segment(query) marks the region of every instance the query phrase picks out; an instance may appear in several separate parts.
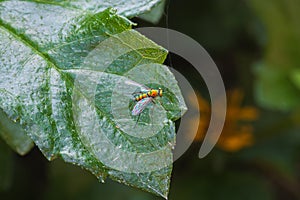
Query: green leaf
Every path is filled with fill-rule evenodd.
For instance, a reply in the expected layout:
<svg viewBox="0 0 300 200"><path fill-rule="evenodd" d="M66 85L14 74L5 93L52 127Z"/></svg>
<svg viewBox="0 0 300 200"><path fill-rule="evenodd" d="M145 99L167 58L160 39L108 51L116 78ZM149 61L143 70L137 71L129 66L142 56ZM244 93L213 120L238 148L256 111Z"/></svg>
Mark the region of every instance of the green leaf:
<svg viewBox="0 0 300 200"><path fill-rule="evenodd" d="M166 0L163 0L148 12L145 13L141 15L139 15L139 18L144 19L142 20L148 21L154 24L157 24L162 17L163 16L166 3Z"/></svg>
<svg viewBox="0 0 300 200"><path fill-rule="evenodd" d="M255 83L255 91L256 99L260 105L271 109L282 110L284 111L293 109L299 106L299 101L300 97L297 87L291 82L290 77L289 70L271 67L262 64L255 67L255 74L257 75L257 79Z"/></svg>
<svg viewBox="0 0 300 200"><path fill-rule="evenodd" d="M9 189L12 183L13 175L13 159L12 152L8 147L8 146L4 144L2 140L0 138L0 164L1 162L0 169L0 192Z"/></svg>
<svg viewBox="0 0 300 200"><path fill-rule="evenodd" d="M260 103L267 108L288 111L293 111L299 107L299 102L300 98L299 91L299 84L297 72L300 64L299 54L300 52L300 41L299 37L300 31L300 24L298 18L298 9L300 5L300 1L286 1L276 0L270 1L268 0L263 2L256 0L250 0L249 4L257 14L264 25L264 31L266 31L268 40L265 46L265 55L263 59L264 65L258 72L257 89L256 87L257 98Z"/></svg>
<svg viewBox="0 0 300 200"><path fill-rule="evenodd" d="M7 143L12 149L21 155L25 155L27 153L31 150L33 146L33 142L32 141L26 134L18 122L21 119L15 118L15 122L14 122L8 118L2 110L0 110L0 135Z"/></svg>
<svg viewBox="0 0 300 200"><path fill-rule="evenodd" d="M0 5L0 77L0 107L8 118L14 122L18 122L23 129L49 160L59 157L65 161L82 167L90 171L102 181L108 176L117 181L166 197L168 193L172 166L172 151L175 141L175 127L173 121L181 117L186 109L180 90L174 77L167 67L159 64L163 62L167 54L166 50L131 29L132 22L116 14L114 10L110 9L97 13L81 10L63 2L48 3L44 2L20 1L2 1ZM163 97L148 105L136 125L137 118L130 115L133 104L132 97L132 91L137 88L129 84L130 79L154 88L162 87L165 92Z"/></svg>
<svg viewBox="0 0 300 200"><path fill-rule="evenodd" d="M290 75L291 79L297 88L300 90L300 69L294 69L293 71L292 69Z"/></svg>

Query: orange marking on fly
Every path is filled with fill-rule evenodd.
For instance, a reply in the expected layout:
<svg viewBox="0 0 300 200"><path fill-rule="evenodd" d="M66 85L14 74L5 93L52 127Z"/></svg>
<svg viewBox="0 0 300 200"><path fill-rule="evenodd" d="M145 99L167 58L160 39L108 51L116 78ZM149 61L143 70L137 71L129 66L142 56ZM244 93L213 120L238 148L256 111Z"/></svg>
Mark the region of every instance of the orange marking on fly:
<svg viewBox="0 0 300 200"><path fill-rule="evenodd" d="M152 91L151 89L151 97L155 97L154 98L159 95L156 94L158 94L158 90L153 89Z"/></svg>

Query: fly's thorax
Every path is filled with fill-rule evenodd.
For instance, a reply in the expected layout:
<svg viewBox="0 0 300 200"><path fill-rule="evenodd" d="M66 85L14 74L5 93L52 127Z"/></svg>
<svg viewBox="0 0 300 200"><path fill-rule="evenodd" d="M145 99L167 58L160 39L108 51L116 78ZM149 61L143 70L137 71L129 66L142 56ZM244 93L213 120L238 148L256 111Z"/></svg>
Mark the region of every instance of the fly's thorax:
<svg viewBox="0 0 300 200"><path fill-rule="evenodd" d="M158 96L158 90L156 89L151 89L150 92L151 93L150 96L154 98L157 96Z"/></svg>

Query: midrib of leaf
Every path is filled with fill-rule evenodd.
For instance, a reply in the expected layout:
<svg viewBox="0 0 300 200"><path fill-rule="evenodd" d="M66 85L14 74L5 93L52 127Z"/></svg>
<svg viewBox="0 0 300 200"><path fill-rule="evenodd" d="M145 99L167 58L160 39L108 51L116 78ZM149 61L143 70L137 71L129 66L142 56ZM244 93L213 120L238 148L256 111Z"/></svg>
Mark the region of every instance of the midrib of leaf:
<svg viewBox="0 0 300 200"><path fill-rule="evenodd" d="M22 35L23 34L18 34L10 25L3 23L3 22L0 18L0 27L10 34L15 38L26 46L30 48L33 52L42 57L46 62L51 64L54 68L55 69L60 72L61 71L51 60L47 55L42 52L39 51L36 45L27 38Z"/></svg>

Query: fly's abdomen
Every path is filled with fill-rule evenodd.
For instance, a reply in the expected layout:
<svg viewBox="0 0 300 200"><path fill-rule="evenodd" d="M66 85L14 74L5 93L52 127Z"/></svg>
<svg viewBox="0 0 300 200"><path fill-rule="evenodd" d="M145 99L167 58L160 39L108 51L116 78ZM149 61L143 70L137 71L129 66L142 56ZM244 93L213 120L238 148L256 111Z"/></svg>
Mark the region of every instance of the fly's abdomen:
<svg viewBox="0 0 300 200"><path fill-rule="evenodd" d="M141 93L135 96L135 98L136 101L139 101L143 99L148 97L148 94L146 93Z"/></svg>

